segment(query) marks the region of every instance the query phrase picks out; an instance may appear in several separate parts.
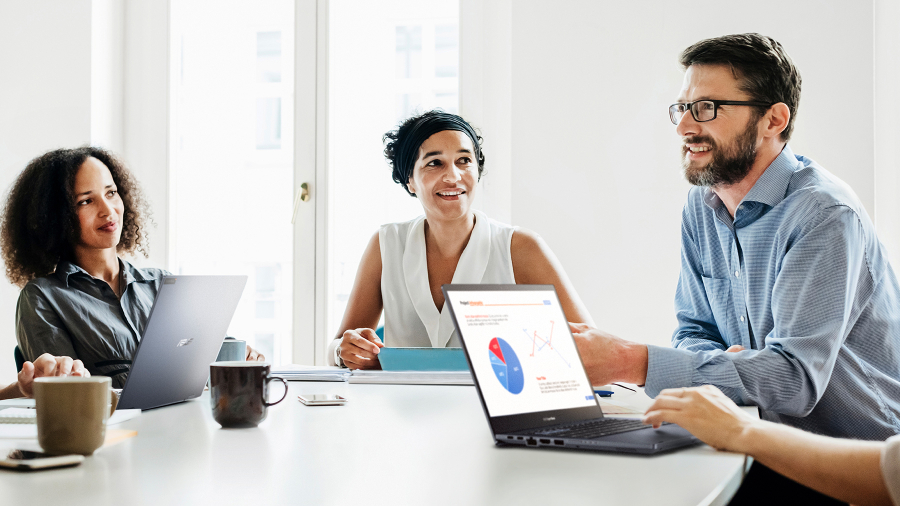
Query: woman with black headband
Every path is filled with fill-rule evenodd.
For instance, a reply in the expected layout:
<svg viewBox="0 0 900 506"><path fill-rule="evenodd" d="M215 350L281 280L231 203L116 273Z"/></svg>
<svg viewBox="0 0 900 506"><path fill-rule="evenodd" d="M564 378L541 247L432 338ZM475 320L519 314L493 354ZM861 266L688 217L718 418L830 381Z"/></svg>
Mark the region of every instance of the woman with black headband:
<svg viewBox="0 0 900 506"><path fill-rule="evenodd" d="M355 369L379 368L377 356L380 347L459 347L460 343L444 301L440 285L449 283L534 284L554 284L564 311L569 321L591 323L591 319L556 258L539 236L533 232L493 221L481 212L471 208L484 167L481 138L467 122L458 116L438 111L432 111L407 120L396 130L385 134L385 156L393 171L393 179L422 204L424 215L407 222L384 225L371 239L364 253L338 335L328 350L329 361ZM383 309L385 318L384 343L374 333Z"/></svg>

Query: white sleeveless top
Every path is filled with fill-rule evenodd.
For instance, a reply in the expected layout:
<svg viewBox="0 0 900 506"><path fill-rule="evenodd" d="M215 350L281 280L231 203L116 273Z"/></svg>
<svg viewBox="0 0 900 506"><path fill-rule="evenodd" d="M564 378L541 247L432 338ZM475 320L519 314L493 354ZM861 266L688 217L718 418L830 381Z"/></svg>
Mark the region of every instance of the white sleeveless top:
<svg viewBox="0 0 900 506"><path fill-rule="evenodd" d="M382 263L381 286L384 309L385 345L391 347L461 347L446 302L442 311L438 312L431 294L428 276L424 229L425 217L421 216L411 221L384 225L378 230ZM516 228L492 220L480 211L475 211L475 224L469 241L460 258L452 279L453 284L515 284L510 250L511 238Z"/></svg>

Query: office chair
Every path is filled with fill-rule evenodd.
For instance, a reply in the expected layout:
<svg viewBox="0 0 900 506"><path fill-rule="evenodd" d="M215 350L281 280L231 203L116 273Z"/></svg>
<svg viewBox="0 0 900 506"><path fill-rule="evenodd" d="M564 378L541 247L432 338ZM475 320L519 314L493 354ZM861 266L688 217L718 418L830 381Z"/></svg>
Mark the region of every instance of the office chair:
<svg viewBox="0 0 900 506"><path fill-rule="evenodd" d="M16 371L19 372L21 371L25 361L26 361L24 356L21 351L17 344L14 349L14 356L16 364Z"/></svg>

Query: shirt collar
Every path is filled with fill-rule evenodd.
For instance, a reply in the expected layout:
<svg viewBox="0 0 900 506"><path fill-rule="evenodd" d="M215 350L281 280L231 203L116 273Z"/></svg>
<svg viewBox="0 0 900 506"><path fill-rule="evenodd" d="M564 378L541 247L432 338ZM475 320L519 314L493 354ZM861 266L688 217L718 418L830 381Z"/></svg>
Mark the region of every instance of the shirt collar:
<svg viewBox="0 0 900 506"><path fill-rule="evenodd" d="M790 181L800 162L786 143L782 151L767 168L741 202L757 202L773 207L780 203L786 196ZM714 191L706 187L703 200L708 207L715 211L724 204Z"/></svg>
<svg viewBox="0 0 900 506"><path fill-rule="evenodd" d="M787 143L782 151L764 172L741 202L757 202L773 207L779 204L786 196L789 184L799 162Z"/></svg>
<svg viewBox="0 0 900 506"><path fill-rule="evenodd" d="M125 260L120 258L120 262L123 271L126 275L126 281L129 283L133 281L143 282L156 280L156 276L149 275L142 269L134 266Z"/></svg>
<svg viewBox="0 0 900 506"><path fill-rule="evenodd" d="M86 276L91 277L84 269L73 263L67 260L63 260L58 263L54 274L68 287L68 280L71 275L80 273ZM123 259L119 258L121 272L124 273L126 285L136 281L149 281L155 279L143 272L143 270L135 267L131 264Z"/></svg>
<svg viewBox="0 0 900 506"><path fill-rule="evenodd" d="M54 274L68 287L68 279L71 274L81 273L87 275L86 271L74 264L66 260L62 260L57 265Z"/></svg>

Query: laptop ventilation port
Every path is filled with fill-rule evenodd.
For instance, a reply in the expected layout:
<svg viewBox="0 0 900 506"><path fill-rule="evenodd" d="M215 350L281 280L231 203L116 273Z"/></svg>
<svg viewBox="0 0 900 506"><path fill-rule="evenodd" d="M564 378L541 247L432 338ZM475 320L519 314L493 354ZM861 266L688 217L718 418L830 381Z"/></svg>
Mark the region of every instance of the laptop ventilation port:
<svg viewBox="0 0 900 506"><path fill-rule="evenodd" d="M562 440L554 440L554 445L558 445L562 446L564 445L564 441Z"/></svg>
<svg viewBox="0 0 900 506"><path fill-rule="evenodd" d="M551 442L551 440L549 439L540 439L540 443L549 445Z"/></svg>
<svg viewBox="0 0 900 506"><path fill-rule="evenodd" d="M537 446L537 441L533 438L528 438L526 441L526 445L531 446Z"/></svg>

